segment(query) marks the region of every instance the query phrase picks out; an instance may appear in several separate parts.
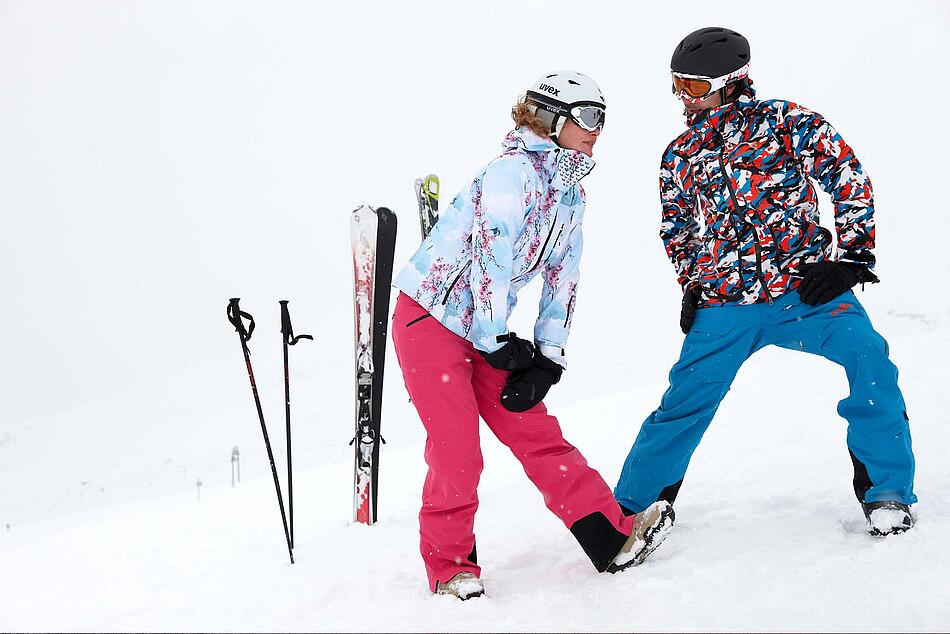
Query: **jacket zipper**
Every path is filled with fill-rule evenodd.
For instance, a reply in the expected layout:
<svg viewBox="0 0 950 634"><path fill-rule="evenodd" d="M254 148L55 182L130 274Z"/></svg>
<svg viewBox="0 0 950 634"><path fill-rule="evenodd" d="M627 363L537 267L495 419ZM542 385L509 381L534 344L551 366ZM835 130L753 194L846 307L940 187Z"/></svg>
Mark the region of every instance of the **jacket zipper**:
<svg viewBox="0 0 950 634"><path fill-rule="evenodd" d="M516 278L517 279L524 277L528 275L538 268L544 259L544 252L550 240L551 235L553 234L553 230L556 224L557 217L555 215L555 221L551 226L550 230L539 252L538 258L530 268ZM555 240L555 245L563 232L564 225L562 224L556 239Z"/></svg>
<svg viewBox="0 0 950 634"><path fill-rule="evenodd" d="M452 291L465 271L466 271L473 261L469 260L460 270L449 287L445 293L442 301L442 305L446 304Z"/></svg>
<svg viewBox="0 0 950 634"><path fill-rule="evenodd" d="M719 163L733 204L734 212L732 214L735 220L735 211L740 210L735 190L732 184L730 175L726 168L724 156L725 152L725 143L721 135L718 135L722 144L719 156ZM761 247L758 240L753 225L752 230L755 249L756 263L756 272L761 284L768 303L772 303L773 299L768 289L762 269ZM741 256L738 263L740 267L740 280L741 278ZM739 239L737 232L737 248ZM750 224L747 220L744 224Z"/></svg>
<svg viewBox="0 0 950 634"><path fill-rule="evenodd" d="M761 247L756 237L754 244L755 248L756 265L758 276L761 282L764 293L768 302L773 303L773 298L770 293L762 271L762 266Z"/></svg>
<svg viewBox="0 0 950 634"><path fill-rule="evenodd" d="M405 325L406 329L410 327L416 323L427 318L432 317L431 313L425 313L425 314L414 319L409 322Z"/></svg>

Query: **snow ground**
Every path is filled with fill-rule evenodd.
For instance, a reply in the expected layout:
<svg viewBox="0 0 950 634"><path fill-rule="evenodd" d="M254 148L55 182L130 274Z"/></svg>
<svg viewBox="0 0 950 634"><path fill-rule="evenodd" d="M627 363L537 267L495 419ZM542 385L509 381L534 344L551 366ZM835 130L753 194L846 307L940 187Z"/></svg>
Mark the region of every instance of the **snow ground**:
<svg viewBox="0 0 950 634"><path fill-rule="evenodd" d="M0 580L0 630L170 631L459 631L645 631L809 631L940 631L950 622L946 596L950 499L945 486L950 470L944 458L947 434L943 412L912 408L919 473L917 528L895 539L870 538L850 489L850 464L844 445L844 425L833 412L835 393L845 380L819 359L768 349L746 365L695 459L677 504L678 522L670 537L646 564L615 576L596 575L568 532L550 515L508 451L486 433L483 443L486 458L476 527L488 596L462 604L428 594L417 548L416 512L424 469L420 457L422 437L402 393L391 397L388 443L383 453L380 522L372 527L350 524L351 451L343 444L317 452L318 461L297 454L296 470L296 565L287 560L272 484L267 473L231 488L228 482L203 486L199 503L195 490L17 526L0 535L4 565ZM567 435L612 482L638 425L625 410L648 412L663 386L659 383L587 399L569 384L549 405L559 415ZM890 341L905 368L931 353L950 354L942 329L906 325L907 335ZM805 378L799 382L800 392L814 398L775 410L757 378L778 365ZM940 388L939 382L910 375L920 397ZM881 329L897 330L902 318L889 317ZM262 448L250 458L267 467Z"/></svg>
<svg viewBox="0 0 950 634"><path fill-rule="evenodd" d="M325 6L291 2L42 2L0 3L0 256L5 301L0 314L0 382L0 631L608 630L940 631L950 627L945 589L950 581L950 467L947 463L950 302L941 287L950 270L935 233L943 216L943 149L934 106L950 96L935 82L950 60L944 37L950 17L946 3L801 3L777 20L771 9L685 1L669 7L485 2L464 7L425 2ZM438 171L446 197L496 152L511 101L527 81L552 68L574 67L592 74L606 90L612 114L589 179L583 282L570 349L570 369L547 401L569 438L612 485L642 419L656 406L679 346L677 289L656 235L658 154L683 123L668 95L668 52L686 30L712 23L730 24L753 39L753 76L763 96L790 97L825 114L856 149L874 179L878 207L879 283L860 295L900 367L918 459L916 529L895 539L871 539L852 494L844 425L833 409L847 387L841 370L817 358L772 349L759 352L744 368L694 459L677 504L678 522L669 540L642 567L614 576L597 576L505 449L486 432L477 536L488 596L465 604L428 594L417 548L423 436L392 357L387 376L379 524L370 528L351 523L352 323L347 212L361 202L391 205L400 216L399 263L418 245L411 180ZM289 566L260 433L234 333L223 319L227 298L236 294L259 321L251 349L279 465L284 461L277 299L289 298L296 331L317 336L292 350L297 564ZM513 329L528 333L536 297L525 293ZM239 445L243 482L231 489L229 458ZM901 89L866 92L899 76ZM438 99L419 97L420 73Z"/></svg>

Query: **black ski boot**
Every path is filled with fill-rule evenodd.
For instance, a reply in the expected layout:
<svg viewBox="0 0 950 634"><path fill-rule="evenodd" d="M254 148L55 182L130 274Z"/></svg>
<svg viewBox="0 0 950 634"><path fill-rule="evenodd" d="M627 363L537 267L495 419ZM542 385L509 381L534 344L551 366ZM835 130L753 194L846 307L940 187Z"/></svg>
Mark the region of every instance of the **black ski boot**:
<svg viewBox="0 0 950 634"><path fill-rule="evenodd" d="M878 502L861 503L868 523L867 528L869 534L875 536L883 536L905 532L914 526L914 519L908 505L895 501L876 501Z"/></svg>

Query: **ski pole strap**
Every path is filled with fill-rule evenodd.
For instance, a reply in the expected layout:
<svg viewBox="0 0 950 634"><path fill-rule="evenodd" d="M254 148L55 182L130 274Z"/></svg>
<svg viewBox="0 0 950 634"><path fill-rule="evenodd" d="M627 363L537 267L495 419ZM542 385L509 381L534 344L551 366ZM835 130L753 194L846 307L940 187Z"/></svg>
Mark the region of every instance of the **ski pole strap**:
<svg viewBox="0 0 950 634"><path fill-rule="evenodd" d="M288 300L278 300L281 308L281 331L284 338L284 343L293 346L301 339L306 339L313 340L313 336L304 334L294 337L288 307Z"/></svg>
<svg viewBox="0 0 950 634"><path fill-rule="evenodd" d="M255 323L253 317L248 313L240 310L239 305L239 298L230 298L227 310L228 321L233 325L243 341L249 341L255 328ZM245 329L243 319L249 320L249 326Z"/></svg>

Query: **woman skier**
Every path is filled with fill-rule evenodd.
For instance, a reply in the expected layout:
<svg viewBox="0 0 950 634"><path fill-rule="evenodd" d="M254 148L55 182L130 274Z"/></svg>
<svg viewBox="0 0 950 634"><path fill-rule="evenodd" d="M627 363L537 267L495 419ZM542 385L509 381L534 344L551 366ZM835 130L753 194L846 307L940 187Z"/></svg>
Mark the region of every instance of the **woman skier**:
<svg viewBox="0 0 950 634"><path fill-rule="evenodd" d="M570 70L542 76L511 111L516 127L504 140L502 154L488 164L456 197L393 284L399 289L392 325L393 340L407 390L427 432L425 456L428 467L420 515L421 551L432 592L466 599L484 593L477 562L473 524L478 502L476 490L482 466L478 426L480 415L497 438L512 450L552 511L569 528L599 572L615 572L643 561L665 538L674 519L669 504L660 502L626 517L598 472L588 466L580 452L563 438L558 423L541 402L551 386L558 382L565 367L565 348L575 304L586 195L578 182L594 167L593 148L604 125L606 104L600 89L589 77ZM539 274L543 278L543 292L533 342L517 337L506 325L520 289Z"/></svg>

